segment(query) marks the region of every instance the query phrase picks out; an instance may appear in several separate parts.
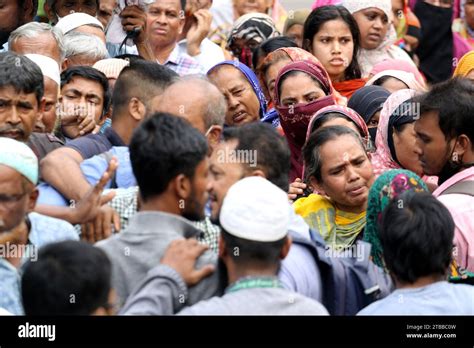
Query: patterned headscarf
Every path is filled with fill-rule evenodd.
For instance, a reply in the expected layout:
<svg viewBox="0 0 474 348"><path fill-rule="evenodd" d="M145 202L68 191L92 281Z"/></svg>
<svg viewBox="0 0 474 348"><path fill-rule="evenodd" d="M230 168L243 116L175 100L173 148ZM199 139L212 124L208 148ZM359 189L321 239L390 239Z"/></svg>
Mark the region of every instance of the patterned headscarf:
<svg viewBox="0 0 474 348"><path fill-rule="evenodd" d="M217 64L207 71L207 75L210 75L214 69L224 65L230 65L234 67L240 71L248 81L252 87L259 101L260 107L260 119L264 118L266 114L267 110L267 102L264 94L260 85L257 77L253 71L249 67L244 64L237 61L224 61Z"/></svg>
<svg viewBox="0 0 474 348"><path fill-rule="evenodd" d="M235 21L228 39L227 48L231 48L231 47L237 39L243 39L246 41L254 40L259 44L268 39L280 35L271 17L265 14L259 13L249 13L240 17Z"/></svg>
<svg viewBox="0 0 474 348"><path fill-rule="evenodd" d="M382 214L384 210L390 202L400 196L404 191L425 192L430 192L423 180L411 171L398 169L399 170L390 170L384 173L374 182L369 191L367 212L366 219L366 225L363 240L372 244L371 253L374 263L380 267L384 267L383 252L380 240L378 227Z"/></svg>

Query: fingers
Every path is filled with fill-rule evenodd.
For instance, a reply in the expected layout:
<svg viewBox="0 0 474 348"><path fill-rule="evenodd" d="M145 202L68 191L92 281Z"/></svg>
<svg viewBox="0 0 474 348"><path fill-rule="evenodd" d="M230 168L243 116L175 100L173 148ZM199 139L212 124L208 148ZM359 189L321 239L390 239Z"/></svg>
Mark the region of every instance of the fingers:
<svg viewBox="0 0 474 348"><path fill-rule="evenodd" d="M118 161L116 157L113 157L109 163L108 166L106 170L100 179L95 186L95 190L102 191L105 187L110 179L111 178L112 178L115 172L118 167Z"/></svg>
<svg viewBox="0 0 474 348"><path fill-rule="evenodd" d="M215 271L215 267L212 265L207 265L199 269L194 271L192 277L190 277L189 281L189 285L193 285L197 283L203 279L204 278L210 275Z"/></svg>
<svg viewBox="0 0 474 348"><path fill-rule="evenodd" d="M99 213L97 217L95 219L93 223L94 229L92 236L93 240L94 238L94 242L97 241L102 240L103 224L102 213Z"/></svg>
<svg viewBox="0 0 474 348"><path fill-rule="evenodd" d="M121 223L119 214L114 210L113 217L113 224L115 231L115 232L119 232L121 229Z"/></svg>
<svg viewBox="0 0 474 348"><path fill-rule="evenodd" d="M93 243L94 241L93 235L94 233L93 223L88 223L86 224L82 224L81 227L81 239L82 239L89 243Z"/></svg>
<svg viewBox="0 0 474 348"><path fill-rule="evenodd" d="M100 204L101 206L108 203L109 202L114 198L116 194L115 191L111 191L106 194L101 196L100 199Z"/></svg>
<svg viewBox="0 0 474 348"><path fill-rule="evenodd" d="M87 134L91 132L95 129L96 123L93 117L92 116L88 116L84 118L84 120L80 123L79 127L81 136L82 135Z"/></svg>
<svg viewBox="0 0 474 348"><path fill-rule="evenodd" d="M102 222L102 231L101 235L102 239L106 239L112 235L112 230L113 216L115 211L111 209L107 209L104 213L103 215Z"/></svg>

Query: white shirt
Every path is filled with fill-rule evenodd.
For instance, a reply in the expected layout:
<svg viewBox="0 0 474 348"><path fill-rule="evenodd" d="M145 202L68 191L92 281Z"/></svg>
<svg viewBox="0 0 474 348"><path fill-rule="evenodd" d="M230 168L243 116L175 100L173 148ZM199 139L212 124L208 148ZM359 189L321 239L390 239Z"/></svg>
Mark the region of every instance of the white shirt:
<svg viewBox="0 0 474 348"><path fill-rule="evenodd" d="M217 64L225 60L224 54L221 48L217 45L207 38L205 38L201 43L200 48L201 54L191 57L194 59L204 68L206 72L211 68ZM187 41L188 40L184 39L178 42L179 54L187 54Z"/></svg>

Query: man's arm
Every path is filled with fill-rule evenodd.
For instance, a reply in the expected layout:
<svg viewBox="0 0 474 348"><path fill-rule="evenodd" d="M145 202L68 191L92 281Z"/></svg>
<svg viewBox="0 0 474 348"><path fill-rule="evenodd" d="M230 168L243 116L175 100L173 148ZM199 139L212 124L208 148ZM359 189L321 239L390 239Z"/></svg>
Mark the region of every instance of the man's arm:
<svg viewBox="0 0 474 348"><path fill-rule="evenodd" d="M90 190L90 185L84 177L80 167L81 162L84 160L82 156L77 150L67 147L63 147L48 154L40 163L41 172L44 180L60 192L64 196L68 199L78 201Z"/></svg>

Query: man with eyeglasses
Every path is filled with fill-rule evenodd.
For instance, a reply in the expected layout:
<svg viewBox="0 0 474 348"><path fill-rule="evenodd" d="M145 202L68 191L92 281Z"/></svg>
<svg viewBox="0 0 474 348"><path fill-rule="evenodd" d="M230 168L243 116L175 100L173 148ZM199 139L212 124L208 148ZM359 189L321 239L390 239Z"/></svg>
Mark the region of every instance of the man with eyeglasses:
<svg viewBox="0 0 474 348"><path fill-rule="evenodd" d="M0 307L15 315L23 314L20 292L20 278L22 271L22 265L28 260L34 261L37 257L37 248L50 243L65 240L78 240L78 236L73 227L65 221L49 217L33 212L38 196L36 185L38 181L38 161L36 156L30 148L22 142L4 137L0 137L0 269Z"/></svg>

